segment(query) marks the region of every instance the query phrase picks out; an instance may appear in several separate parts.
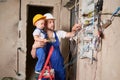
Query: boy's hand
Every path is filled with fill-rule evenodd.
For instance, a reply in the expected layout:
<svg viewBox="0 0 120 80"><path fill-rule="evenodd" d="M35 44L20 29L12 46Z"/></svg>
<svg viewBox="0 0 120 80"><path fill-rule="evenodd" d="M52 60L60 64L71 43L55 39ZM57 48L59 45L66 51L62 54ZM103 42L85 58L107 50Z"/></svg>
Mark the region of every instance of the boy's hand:
<svg viewBox="0 0 120 80"><path fill-rule="evenodd" d="M37 42L39 41L35 41L32 47L35 48L44 47L46 44L46 42L42 41Z"/></svg>
<svg viewBox="0 0 120 80"><path fill-rule="evenodd" d="M56 39L54 38L49 38L51 39L47 39L47 42L56 42Z"/></svg>
<svg viewBox="0 0 120 80"><path fill-rule="evenodd" d="M45 39L44 40L45 43L49 42L49 40Z"/></svg>
<svg viewBox="0 0 120 80"><path fill-rule="evenodd" d="M44 41L45 43L50 42L55 42L57 40L53 39L45 39Z"/></svg>

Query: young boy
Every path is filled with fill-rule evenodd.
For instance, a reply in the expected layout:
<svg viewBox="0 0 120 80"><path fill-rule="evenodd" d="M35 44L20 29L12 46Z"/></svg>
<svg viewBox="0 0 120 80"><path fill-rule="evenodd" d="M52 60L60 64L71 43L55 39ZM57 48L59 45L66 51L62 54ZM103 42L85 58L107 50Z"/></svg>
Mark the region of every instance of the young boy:
<svg viewBox="0 0 120 80"><path fill-rule="evenodd" d="M36 14L33 18L33 24L36 28L33 33L33 35L35 42L37 42L42 41L46 43L47 41L48 40L44 38L46 38L46 34L43 29L44 29L45 25L45 19L46 17L40 14ZM46 52L46 47L41 47L43 48L37 48L36 53L36 57L37 55L38 60L35 67L35 73L39 73L42 69L43 65L45 61L45 57L46 55L45 50Z"/></svg>

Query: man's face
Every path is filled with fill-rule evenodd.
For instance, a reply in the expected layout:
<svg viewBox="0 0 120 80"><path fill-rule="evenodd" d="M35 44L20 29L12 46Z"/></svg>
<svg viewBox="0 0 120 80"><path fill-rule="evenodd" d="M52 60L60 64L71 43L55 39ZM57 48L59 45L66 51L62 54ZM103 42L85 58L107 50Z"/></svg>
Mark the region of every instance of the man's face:
<svg viewBox="0 0 120 80"><path fill-rule="evenodd" d="M47 19L47 26L46 26L48 30L50 30L54 31L55 26L54 21L53 19L49 19L48 21Z"/></svg>

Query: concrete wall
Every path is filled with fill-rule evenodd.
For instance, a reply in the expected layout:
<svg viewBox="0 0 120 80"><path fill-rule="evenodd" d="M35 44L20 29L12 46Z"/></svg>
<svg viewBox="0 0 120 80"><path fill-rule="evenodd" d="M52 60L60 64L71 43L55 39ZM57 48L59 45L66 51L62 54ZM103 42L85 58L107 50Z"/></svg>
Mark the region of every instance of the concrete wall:
<svg viewBox="0 0 120 80"><path fill-rule="evenodd" d="M0 68L1 74L0 72L0 77L6 76L10 76L15 75L15 71L13 70L16 70L16 60L17 60L16 56L17 48L16 50L17 42L17 32L19 17L19 1L13 0L7 0L4 2L0 2L0 27L1 25L0 30L0 54L1 52L0 56L1 54L0 59Z"/></svg>
<svg viewBox="0 0 120 80"><path fill-rule="evenodd" d="M92 64L89 63L91 62L87 59L82 59L78 58L77 73L77 80L120 80L120 67L119 69L120 65L120 57L119 59L120 53L120 48L119 50L120 42L119 44L120 36L120 17L115 17L112 23L109 27L104 30L104 35L105 37L102 41L102 51L96 54L97 62L95 62ZM110 0L104 0L103 7L103 11L101 12L106 13L112 13L114 12L116 8L120 6L120 0L114 0L116 1ZM102 15L102 20L105 19L110 19L111 16L107 15Z"/></svg>
<svg viewBox="0 0 120 80"><path fill-rule="evenodd" d="M113 21L111 26L110 26L104 31L105 37L105 39L103 39L103 43L102 54L102 69L101 73L102 71L101 79L103 80L107 80L107 79L111 80L115 79L113 80L120 80L120 75L119 77L120 73L120 67L119 69L120 65L120 57L119 59L120 54L120 50L119 48L120 44L119 39L120 41L120 31L119 33L120 29L120 17L115 17ZM103 12L110 12L110 13L115 11L115 8L116 10L119 6L120 8L120 0L113 1L109 0L108 1L104 1L104 7ZM104 19L112 17L110 16L104 16L103 15ZM120 14L120 11L119 12Z"/></svg>
<svg viewBox="0 0 120 80"><path fill-rule="evenodd" d="M19 68L19 70L22 75L22 77L26 78L25 77L25 69L26 53L25 55L26 48L25 44L26 42L26 38L23 37L23 35L21 35L22 37L18 39L18 31L19 15L19 1L17 0L5 0L2 2L0 2L0 27L1 25L0 30L0 54L1 52L0 61L0 69L1 73L0 74L0 78L3 77L10 77L14 76L15 77L19 77L16 74L17 68ZM19 53L18 57L19 55L19 60L16 59L18 59L17 54L17 49L19 47L21 47L23 51L21 52L20 50L18 53ZM22 26L22 22L20 25L24 28L26 28ZM22 33L25 35L25 32ZM17 64L18 63L20 64Z"/></svg>

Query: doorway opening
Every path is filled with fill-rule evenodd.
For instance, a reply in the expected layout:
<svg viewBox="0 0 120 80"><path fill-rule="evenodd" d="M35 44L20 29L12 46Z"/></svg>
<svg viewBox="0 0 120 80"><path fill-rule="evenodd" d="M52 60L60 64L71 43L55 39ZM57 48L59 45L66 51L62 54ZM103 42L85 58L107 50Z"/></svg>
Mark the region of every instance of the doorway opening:
<svg viewBox="0 0 120 80"><path fill-rule="evenodd" d="M32 45L34 42L33 35L32 34L35 28L32 23L32 22L34 15L38 14L53 13L53 7L40 6L32 5L27 5L27 29L26 33L27 37L27 43L26 41L27 45L27 49L26 64L26 80L34 80L34 69L37 59L33 59L31 55L31 51Z"/></svg>

